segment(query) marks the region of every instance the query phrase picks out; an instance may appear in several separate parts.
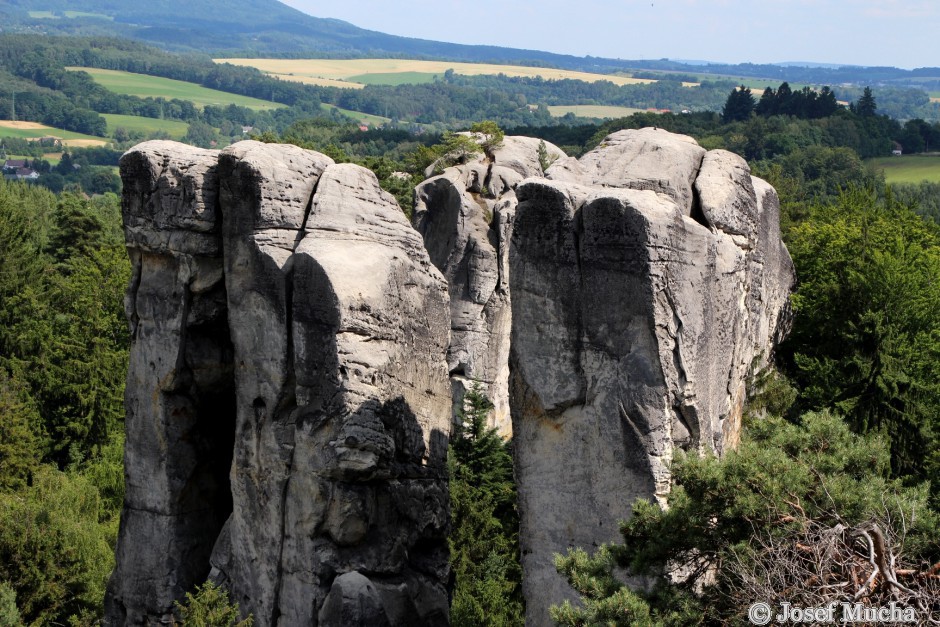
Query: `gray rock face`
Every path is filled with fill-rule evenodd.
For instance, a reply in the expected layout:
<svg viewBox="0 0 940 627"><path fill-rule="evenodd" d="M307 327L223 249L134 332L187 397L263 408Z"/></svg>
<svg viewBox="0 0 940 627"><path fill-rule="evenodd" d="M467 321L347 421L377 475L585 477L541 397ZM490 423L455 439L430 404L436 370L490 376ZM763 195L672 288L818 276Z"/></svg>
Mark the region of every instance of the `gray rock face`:
<svg viewBox="0 0 940 627"><path fill-rule="evenodd" d="M510 298L508 278L508 254L516 203L515 188L526 177L543 176L538 154L540 140L526 137L506 137L500 146L487 155L465 164L449 168L443 174L427 179L417 187L413 223L423 237L432 262L444 274L449 286L451 317L451 341L448 353L448 366L451 376L455 415L465 391L476 381L494 404L489 423L507 437L511 434L508 382L509 378ZM550 158L557 158L565 154L554 145L546 143L546 150Z"/></svg>
<svg viewBox="0 0 940 627"><path fill-rule="evenodd" d="M146 142L126 154L122 160L124 226L133 273L125 302L132 338L126 393L125 501L121 519L116 568L108 587L106 611L111 624L137 624L169 617L174 601L206 578L211 547L232 507L228 481L234 429L233 354L228 334L225 284L223 280L216 153L168 142Z"/></svg>
<svg viewBox="0 0 940 627"><path fill-rule="evenodd" d="M787 297L794 280L792 263L779 237L777 197L769 185L751 177L745 162L729 152L706 152L688 138L646 129L615 133L578 161L561 160L548 169L551 180L529 178L516 188L518 199L510 251L509 282L512 295L511 373L510 390L519 498L527 625L550 625L546 608L574 594L552 566L552 554L577 546L589 549L618 539L617 521L630 517L630 504L639 496L666 503L670 479L668 467L674 445L693 451L722 451L737 442L749 369L765 364L777 338L786 331Z"/></svg>
<svg viewBox="0 0 940 627"><path fill-rule="evenodd" d="M154 552L168 563L161 572L137 558L149 549L156 513L138 523L131 513L130 487L164 475L172 477L200 459L190 451L149 451L175 427L161 414L144 416L139 437L130 438L131 408L136 398L149 398L168 375L143 368L150 379L128 378L128 459L151 453L149 466L128 465L129 493L118 551L119 565L108 594L108 624L141 624L167 615L175 599L208 574L228 587L243 611L253 613L256 625L381 624L438 625L448 623L447 581L449 574L446 538L449 521L445 463L451 401L445 361L449 327L447 286L392 197L380 189L372 173L353 165L337 165L322 155L288 146L241 142L220 153L200 152L184 170L206 174L189 187L205 193L163 194L180 202L172 222L158 217L168 201L147 203L146 189L187 188L185 184L154 186L159 158L182 162L189 149L170 143L140 146L124 157L125 223L132 256L141 241L167 242L165 257L186 258L189 240L163 231L178 221L212 234L214 246L199 250L213 272L217 309L200 306L221 322L214 330L227 351L216 366L226 377L201 375L207 386L223 377L225 400L209 406L226 424L195 424L222 432L214 446L224 458L219 489L228 499L226 507L204 507L192 518L206 529L201 535L172 529ZM174 292L197 282L144 256L139 276L156 275L153 291ZM164 337L145 333L140 314L131 359L150 365L152 353L168 350ZM184 569L174 540L197 544ZM195 350L175 332L168 349ZM171 380L188 362L166 359ZM182 486L168 498L191 499L192 488ZM130 289L140 303L146 280ZM157 326L174 320L160 311ZM185 398L203 399L198 388ZM197 469L196 485L207 482Z"/></svg>

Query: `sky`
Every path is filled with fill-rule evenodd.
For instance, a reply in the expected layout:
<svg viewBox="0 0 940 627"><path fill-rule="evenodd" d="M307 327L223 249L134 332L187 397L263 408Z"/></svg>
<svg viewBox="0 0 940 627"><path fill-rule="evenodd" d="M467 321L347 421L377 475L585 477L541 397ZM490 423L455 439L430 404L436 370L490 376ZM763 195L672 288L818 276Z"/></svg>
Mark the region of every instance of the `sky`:
<svg viewBox="0 0 940 627"><path fill-rule="evenodd" d="M280 0L315 17L338 18L364 28L397 35L469 44L484 44L533 49L566 54L627 59L675 59L738 63L811 62L910 68L940 65L940 0L462 0L345 0L326 2L315 0Z"/></svg>

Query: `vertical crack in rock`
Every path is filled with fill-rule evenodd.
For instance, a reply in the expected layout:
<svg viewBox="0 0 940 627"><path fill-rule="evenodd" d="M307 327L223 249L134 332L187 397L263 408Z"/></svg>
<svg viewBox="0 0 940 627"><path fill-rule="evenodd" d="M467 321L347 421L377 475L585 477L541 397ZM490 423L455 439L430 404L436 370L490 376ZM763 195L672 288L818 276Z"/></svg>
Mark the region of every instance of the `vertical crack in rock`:
<svg viewBox="0 0 940 627"><path fill-rule="evenodd" d="M107 593L107 622L116 626L172 622L173 603L207 577L227 587L244 614L253 613L257 625L445 625L449 621L447 536L449 525L446 455L450 426L450 398L446 367L449 324L447 286L402 212L369 171L297 147L246 141L218 153L167 142L151 142L134 148L123 159L125 233L134 269L126 304L133 340L127 390L127 491L115 571Z"/></svg>
<svg viewBox="0 0 940 627"><path fill-rule="evenodd" d="M691 139L655 129L616 132L579 160L561 158L545 172L549 180L529 178L514 188L518 198L508 262L512 318L510 395L521 523L520 534L528 626L549 624L548 607L576 595L554 568L552 554L618 540L617 521L629 517L631 503L639 496L667 503L670 483L669 464L675 444L700 452L721 450L736 443L749 366L770 354L793 281L793 266L780 240L771 187L751 176L744 161L724 151L706 152Z"/></svg>
<svg viewBox="0 0 940 627"><path fill-rule="evenodd" d="M209 573L209 551L232 507L227 473L231 462L232 355L228 332L221 261L216 153L168 142L146 142L129 151L121 160L121 173L124 184L122 218L133 274L124 303L132 337L125 401L127 439L125 459L127 487L118 542L116 567L107 588L105 618L109 624L140 624L168 620L176 601Z"/></svg>
<svg viewBox="0 0 940 627"><path fill-rule="evenodd" d="M543 173L538 158L540 140L526 137L505 137L501 146L472 161L450 168L420 184L416 190L413 223L422 236L432 261L448 280L451 312L451 338L448 357L452 386L453 412L455 419L465 393L471 385L478 384L494 404L488 422L506 438L511 434L508 399L509 373L510 298L508 272L509 248L517 200L514 190L525 177L541 177ZM550 156L563 157L562 151L551 144L545 144Z"/></svg>
<svg viewBox="0 0 940 627"><path fill-rule="evenodd" d="M278 548L277 563L283 565L284 551L284 538L289 535L287 510L291 476L293 471L296 446L291 446L286 465L287 478L282 489L280 502L281 516L280 535L281 541ZM292 256L285 265L286 313L286 329L292 330L294 323L294 311L298 304L294 302L294 260ZM320 180L316 178L306 203L300 228L298 229L291 252L295 254L302 241L314 206L314 201ZM289 375L289 388L296 385L296 373L294 336L293 331L287 334L287 368ZM277 625L280 614L283 571L279 569L274 592L270 625ZM295 411L297 406L296 399L289 408L285 407L283 411Z"/></svg>

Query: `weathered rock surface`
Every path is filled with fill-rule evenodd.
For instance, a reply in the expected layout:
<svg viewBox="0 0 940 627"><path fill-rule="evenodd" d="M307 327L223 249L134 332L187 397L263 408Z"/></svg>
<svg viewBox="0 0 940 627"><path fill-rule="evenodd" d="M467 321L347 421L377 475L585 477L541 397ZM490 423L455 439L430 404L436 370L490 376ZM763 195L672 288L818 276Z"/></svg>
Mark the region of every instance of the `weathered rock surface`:
<svg viewBox="0 0 940 627"><path fill-rule="evenodd" d="M538 158L540 140L527 137L506 137L500 146L485 155L466 163L446 169L442 174L429 178L417 187L413 223L423 237L432 262L444 275L449 285L451 318L451 341L448 353L448 366L451 376L455 414L464 394L475 380L494 404L489 423L507 437L511 434L508 385L509 377L510 297L508 279L508 251L516 203L515 188L524 178L544 175ZM555 146L546 142L545 147L548 158L559 158L565 154Z"/></svg>
<svg viewBox="0 0 940 627"><path fill-rule="evenodd" d="M751 176L745 161L728 152L702 150L691 139L651 129L616 132L578 161L561 159L548 170L550 180L529 178L516 188L518 199L510 251L509 278L512 300L510 401L515 442L527 625L550 625L546 608L574 594L552 566L552 554L577 546L589 549L618 539L617 521L630 516L630 504L639 496L666 503L670 479L668 467L674 445L693 451L722 451L737 442L748 372L765 364L777 338L786 331L787 298L794 279L792 263L779 237L777 197L769 185Z"/></svg>
<svg viewBox="0 0 940 627"><path fill-rule="evenodd" d="M222 482L227 507L202 507L196 522L208 528L203 534L177 533L198 546L198 556L175 549L173 535L153 551L167 562L161 571L135 558L150 542L150 518L135 525L129 498L118 551L119 565L108 597L110 624L141 624L164 617L182 593L208 574L227 586L243 611L253 613L256 625L439 625L448 623L447 581L449 574L446 538L449 520L445 462L451 401L445 361L449 327L447 286L406 218L370 172L356 166L335 164L324 155L288 146L241 142L220 153L198 152L206 173L195 186L213 209L211 229L189 216L207 213L192 199L173 214L214 236L205 253L219 298L211 312L224 323L217 330L227 351L215 366L226 375L225 399L209 406L226 424L203 423L201 414L191 418L199 428L213 430L219 454L226 453ZM167 232L159 203L132 200L154 188L156 163L163 154L146 144L125 156L125 225L132 255L138 240L166 242L165 257L186 259L188 240ZM128 378L129 426L134 399L147 398L189 364L178 357L153 374L151 353L166 350L164 337L145 333L141 315L131 353L149 378ZM162 455L155 450L147 467L128 466L129 485L179 473L200 458L181 448ZM128 459L160 444L174 428L164 413L143 416L139 437L128 437ZM188 275L166 271L146 257L138 274L146 278L160 269L152 290L161 294L187 285ZM190 153L184 145L159 144L171 163ZM194 350L174 332L168 349ZM144 288L131 286L139 304ZM193 498L190 487L176 498ZM204 402L200 390L186 392ZM193 565L183 569L181 554Z"/></svg>
<svg viewBox="0 0 940 627"><path fill-rule="evenodd" d="M169 142L144 142L122 158L124 226L133 273L125 302L132 338L126 393L125 500L121 520L116 569L109 582L106 611L111 624L140 624L169 617L174 601L206 578L211 547L232 507L227 475L231 463L234 422L232 355L226 317L226 297L222 268L216 153Z"/></svg>

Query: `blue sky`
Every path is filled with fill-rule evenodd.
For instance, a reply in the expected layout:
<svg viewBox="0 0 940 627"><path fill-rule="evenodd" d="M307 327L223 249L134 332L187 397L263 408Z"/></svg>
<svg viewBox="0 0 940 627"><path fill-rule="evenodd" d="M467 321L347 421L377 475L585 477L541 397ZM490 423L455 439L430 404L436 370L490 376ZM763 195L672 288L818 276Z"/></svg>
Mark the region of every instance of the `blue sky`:
<svg viewBox="0 0 940 627"><path fill-rule="evenodd" d="M940 1L936 0L561 0L340 0L327 3L315 0L281 0L314 16L339 18L365 28L398 35L473 44L487 44L544 50L553 52L630 59L698 59L722 62L775 62L798 61L864 65L889 65L908 68L940 65Z"/></svg>

